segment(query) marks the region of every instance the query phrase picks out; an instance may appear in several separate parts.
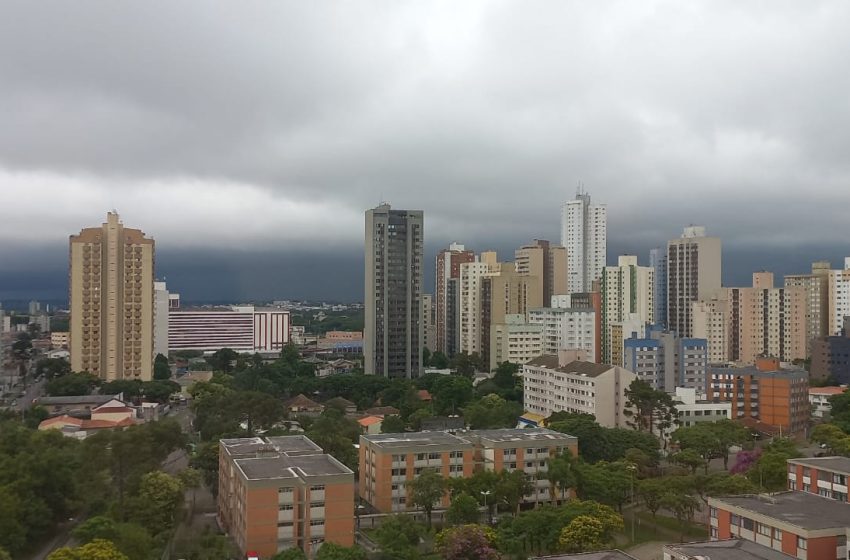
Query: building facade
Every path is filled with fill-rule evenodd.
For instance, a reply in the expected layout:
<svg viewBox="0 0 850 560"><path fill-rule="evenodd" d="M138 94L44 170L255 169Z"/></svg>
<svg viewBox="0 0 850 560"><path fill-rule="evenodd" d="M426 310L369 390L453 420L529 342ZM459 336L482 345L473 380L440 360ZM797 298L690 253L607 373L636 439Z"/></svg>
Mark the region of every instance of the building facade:
<svg viewBox="0 0 850 560"><path fill-rule="evenodd" d="M602 362L618 364L612 357L613 346L611 328L614 323L628 321L632 324L636 321L643 324L652 324L654 317L653 289L654 281L654 268L638 266L636 255L619 256L617 266L608 266L603 268L601 285L602 305Z"/></svg>
<svg viewBox="0 0 850 560"><path fill-rule="evenodd" d="M110 212L101 227L83 229L79 234L70 236L70 270L69 279L71 367L73 371L88 372L108 381L120 379L135 379L146 381L152 378L153 361L154 271L154 240L146 237L141 230L125 228L117 213Z"/></svg>
<svg viewBox="0 0 850 560"><path fill-rule="evenodd" d="M432 354L436 349L436 337L435 310L433 306L433 296L430 294L422 294L422 318L421 318L423 337L423 347L428 349Z"/></svg>
<svg viewBox="0 0 850 560"><path fill-rule="evenodd" d="M457 283L460 276L460 264L476 261L474 251L466 250L463 244L452 243L447 249L439 252L436 257L435 298L436 350L442 352L451 358L458 350L458 312Z"/></svg>
<svg viewBox="0 0 850 560"><path fill-rule="evenodd" d="M496 254L486 254L487 259L477 262L464 263L460 267L460 276L458 284L459 300L459 344L458 351L470 354L476 353L483 356L482 339L485 328L482 324L482 314L483 304L482 286L484 278L499 274L501 264L493 262Z"/></svg>
<svg viewBox="0 0 850 560"><path fill-rule="evenodd" d="M682 237L667 242L667 328L677 332L680 336L689 337L693 336L691 321L692 302L709 299L721 289L721 242L719 238L707 237L705 228L700 226L685 227Z"/></svg>
<svg viewBox="0 0 850 560"><path fill-rule="evenodd" d="M715 402L707 399L706 393L698 393L695 388L676 387L674 398L679 421L678 427L690 427L702 422L715 422L731 418L732 406L730 402Z"/></svg>
<svg viewBox="0 0 850 560"><path fill-rule="evenodd" d="M848 479L850 479L850 458L838 456L822 457L792 459L788 459L788 490L805 492L844 503L848 503Z"/></svg>
<svg viewBox="0 0 850 560"><path fill-rule="evenodd" d="M567 249L567 293L588 292L593 289L593 282L600 279L607 260L607 207L603 204L592 204L590 195L580 190L574 200L567 201L562 207L561 226L561 245Z"/></svg>
<svg viewBox="0 0 850 560"><path fill-rule="evenodd" d="M219 444L218 519L221 526L234 540L242 553L255 552L262 558L269 558L286 549L299 548L310 558L322 543L330 542L344 546L354 545L354 472L331 456L323 453L320 447L304 436L280 436L281 437L222 439Z"/></svg>
<svg viewBox="0 0 850 560"><path fill-rule="evenodd" d="M665 329L667 325L667 258L666 247L650 249L649 260L649 265L653 270L653 304L654 308L653 317L653 322L662 325Z"/></svg>
<svg viewBox="0 0 850 560"><path fill-rule="evenodd" d="M242 353L271 353L280 352L290 341L291 320L289 311L276 308L257 308L250 306L233 306L214 309L173 309L169 312L168 331L168 346L170 351L193 350L212 352L226 348Z"/></svg>
<svg viewBox="0 0 850 560"><path fill-rule="evenodd" d="M553 298L552 307L533 309L528 311L528 322L543 326L543 353L556 355L560 350L583 350L593 357L597 356L597 346L596 311L591 307L573 307L573 299L570 295Z"/></svg>
<svg viewBox="0 0 850 560"><path fill-rule="evenodd" d="M567 263L566 248L550 244L548 240L534 240L532 244L525 245L515 251L515 263L516 271L519 275L536 277L539 284L538 289L544 302L550 302L553 295L567 294Z"/></svg>
<svg viewBox="0 0 850 560"><path fill-rule="evenodd" d="M725 297L726 294L721 291L720 295L704 300L693 302L692 307L692 334L694 338L707 340L707 347L708 363L717 364L728 362L730 354L729 345L732 336L731 329L732 317L729 308L729 303Z"/></svg>
<svg viewBox="0 0 850 560"><path fill-rule="evenodd" d="M646 327L645 335L639 338L635 337L625 340L624 367L634 373L641 379L649 383L653 388L672 393L679 387L691 388L701 393L706 392L706 375L708 363L707 342L703 339L678 337L675 333L663 330L660 325Z"/></svg>
<svg viewBox="0 0 850 560"><path fill-rule="evenodd" d="M503 362L509 362L521 365L543 354L543 326L539 324L533 324L527 323L524 316L520 314L511 314L506 316L504 323L491 324L491 333L489 367L494 368Z"/></svg>
<svg viewBox="0 0 850 560"><path fill-rule="evenodd" d="M593 415L599 424L606 427L626 427L627 419L624 413L626 401L624 393L631 383L636 378L635 374L621 367L578 361L567 362L566 352L559 355L543 355L528 362L522 367L523 387L523 404L526 411L546 417L556 412L584 413Z"/></svg>
<svg viewBox="0 0 850 560"><path fill-rule="evenodd" d="M828 274L828 316L827 335L833 336L842 334L842 329L844 326L844 317L850 316L850 257L846 257L844 263L844 268L837 270L830 270Z"/></svg>
<svg viewBox="0 0 850 560"><path fill-rule="evenodd" d="M811 344L813 340L826 336L828 332L829 310L829 273L831 267L829 261L817 261L812 264L811 274L785 275L784 282L784 288L799 288L805 290L806 308L806 323L807 327L806 340L806 355L811 357Z"/></svg>
<svg viewBox="0 0 850 560"><path fill-rule="evenodd" d="M153 319L154 329L154 355L162 354L167 357L169 350L168 342L169 330L169 323L170 299L166 284L167 283L158 281L154 283L154 315Z"/></svg>
<svg viewBox="0 0 850 560"><path fill-rule="evenodd" d="M812 379L823 380L831 379L833 383L850 384L850 330L845 326L843 335L837 336L827 336L811 341L811 360L810 373Z"/></svg>
<svg viewBox="0 0 850 560"><path fill-rule="evenodd" d="M808 392L809 396L809 403L811 407L811 413L813 418L822 420L830 417L832 407L830 401L833 396L843 394L847 389L847 385L836 387L837 386L826 387L810 387Z"/></svg>
<svg viewBox="0 0 850 560"><path fill-rule="evenodd" d="M423 269L424 225L423 212L418 210L392 210L389 204L383 204L365 212L365 231L364 366L365 373L390 377L416 378L422 370L422 350L421 297L423 282Z"/></svg>

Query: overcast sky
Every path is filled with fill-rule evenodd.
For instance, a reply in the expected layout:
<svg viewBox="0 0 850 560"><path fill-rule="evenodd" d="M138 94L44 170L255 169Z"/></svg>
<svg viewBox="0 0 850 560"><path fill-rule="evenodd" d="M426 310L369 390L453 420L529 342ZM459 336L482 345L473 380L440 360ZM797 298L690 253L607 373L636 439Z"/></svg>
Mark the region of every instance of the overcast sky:
<svg viewBox="0 0 850 560"><path fill-rule="evenodd" d="M305 297L347 300L362 299L363 211L385 199L396 207L424 209L429 263L438 248L455 239L477 250L496 248L507 258L515 247L536 237L558 240L560 206L582 181L595 201L609 204L609 261L622 252L636 252L644 262L650 248L678 235L685 224L702 224L724 240L724 282L745 284L753 270L804 271L814 258L840 259L850 252L850 3L844 1L523 1L155 2L5 0L0 6L0 299L63 298L67 291L67 235L102 222L108 209L117 208L127 226L140 228L157 240L157 272L189 301Z"/></svg>

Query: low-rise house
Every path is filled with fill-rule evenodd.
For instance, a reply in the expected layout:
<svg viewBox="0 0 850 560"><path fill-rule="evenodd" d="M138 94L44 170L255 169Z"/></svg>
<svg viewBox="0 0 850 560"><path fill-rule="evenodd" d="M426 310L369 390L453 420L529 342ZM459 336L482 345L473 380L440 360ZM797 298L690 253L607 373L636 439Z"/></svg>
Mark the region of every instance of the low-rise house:
<svg viewBox="0 0 850 560"><path fill-rule="evenodd" d="M91 410L90 419L79 418L64 414L46 419L39 424L38 430L60 429L65 436L84 439L93 432L106 429L124 428L144 421L136 418L136 409L125 406L119 401L111 401L103 405Z"/></svg>
<svg viewBox="0 0 850 560"><path fill-rule="evenodd" d="M828 418L832 408L829 399L834 396L842 394L847 390L847 386L829 386L827 387L810 387L808 391L808 396L811 407L811 414L813 418L821 419Z"/></svg>
<svg viewBox="0 0 850 560"><path fill-rule="evenodd" d="M317 416L321 414L324 410L324 405L316 402L302 394L300 394L284 402L285 407L291 416L294 415Z"/></svg>
<svg viewBox="0 0 850 560"><path fill-rule="evenodd" d="M378 406L369 409L365 411L366 415L383 417L388 416L399 415L400 413L399 409L391 406Z"/></svg>
<svg viewBox="0 0 850 560"><path fill-rule="evenodd" d="M112 395L90 395L74 396L40 397L34 400L33 404L45 408L50 415L68 414L74 416L90 416L91 410L101 406L125 406L126 404L123 400L123 393Z"/></svg>
<svg viewBox="0 0 850 560"><path fill-rule="evenodd" d="M336 408L347 414L351 414L356 413L357 407L355 403L349 400L342 397L334 397L325 402L324 404L326 408Z"/></svg>
<svg viewBox="0 0 850 560"><path fill-rule="evenodd" d="M375 434L380 434L382 429L383 417L373 416L367 416L358 420L358 423L361 427L362 433L374 435Z"/></svg>

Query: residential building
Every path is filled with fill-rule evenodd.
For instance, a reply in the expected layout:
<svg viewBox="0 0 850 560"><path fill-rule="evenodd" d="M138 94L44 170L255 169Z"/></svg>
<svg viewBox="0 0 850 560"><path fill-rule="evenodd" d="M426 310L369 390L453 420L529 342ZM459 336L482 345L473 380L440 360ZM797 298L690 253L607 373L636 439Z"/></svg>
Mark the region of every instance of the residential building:
<svg viewBox="0 0 850 560"><path fill-rule="evenodd" d="M51 331L50 335L51 339L51 345L55 348L67 348L69 345L70 337L70 333L66 331Z"/></svg>
<svg viewBox="0 0 850 560"><path fill-rule="evenodd" d="M781 492L768 495L751 495L724 497L708 497L710 538L722 540L738 538L754 542L802 560L824 560L843 559L847 557L846 541L847 529L850 524L850 505L803 492ZM717 558L718 554L712 554L710 558ZM734 556L735 560L743 556Z"/></svg>
<svg viewBox="0 0 850 560"><path fill-rule="evenodd" d="M220 525L234 540L242 554L252 550L264 559L290 548L300 548L308 557L313 557L317 548L325 541L348 547L354 544L354 472L329 454L324 454L319 446L304 436L290 436L223 439L219 442L218 517Z"/></svg>
<svg viewBox="0 0 850 560"><path fill-rule="evenodd" d="M436 338L435 311L433 305L433 296L430 294L422 294L422 311L421 320L423 337L422 341L423 347L428 349L432 354L436 349Z"/></svg>
<svg viewBox="0 0 850 560"><path fill-rule="evenodd" d="M290 333L291 319L289 311L277 308L259 308L251 306L230 306L228 307L192 309L186 308L178 308L169 310L168 329L168 347L170 351L193 350L213 352L226 347L238 352L278 353L290 342Z"/></svg>
<svg viewBox="0 0 850 560"><path fill-rule="evenodd" d="M850 327L850 317L845 317L841 335L823 337L811 341L811 354L810 375L813 380L828 380L840 384L850 384Z"/></svg>
<svg viewBox="0 0 850 560"><path fill-rule="evenodd" d="M692 303L692 337L706 340L707 348L708 362L714 364L729 362L729 343L732 335L731 330L732 317L730 312L729 303L725 292L721 291L718 295L705 300L697 301Z"/></svg>
<svg viewBox="0 0 850 560"><path fill-rule="evenodd" d="M842 334L842 329L844 326L844 317L850 316L850 257L845 257L844 270L830 270L828 274L828 322L826 335L831 336Z"/></svg>
<svg viewBox="0 0 850 560"><path fill-rule="evenodd" d="M146 237L141 230L125 228L117 213L110 212L101 227L83 229L79 234L70 236L70 273L69 278L71 367L73 371L88 372L106 381L125 379L151 381L153 368L154 258L154 240Z"/></svg>
<svg viewBox="0 0 850 560"><path fill-rule="evenodd" d="M812 341L828 335L829 307L829 274L831 267L829 261L817 261L812 264L810 274L785 275L784 282L784 288L802 288L805 292L806 307L805 316L807 329L806 336L806 355L811 357L812 353L811 345Z"/></svg>
<svg viewBox="0 0 850 560"><path fill-rule="evenodd" d="M31 300L28 305L28 315L32 316L37 315L41 313L41 303L35 300Z"/></svg>
<svg viewBox="0 0 850 560"><path fill-rule="evenodd" d="M653 270L653 292L652 296L653 306L653 322L661 325L666 328L667 324L667 258L666 247L658 247L650 250L649 259L649 265Z"/></svg>
<svg viewBox="0 0 850 560"><path fill-rule="evenodd" d="M625 342L629 337L637 336L645 330L647 323L643 318L636 314L628 314L622 320L610 323L607 328L603 332L603 339L607 329L607 346L609 349L609 358L608 362L614 365L622 367L625 362ZM606 346L605 342L602 347Z"/></svg>
<svg viewBox="0 0 850 560"><path fill-rule="evenodd" d="M600 279L607 260L607 207L603 204L592 204L590 195L580 189L574 200L567 201L562 207L561 226L561 245L567 249L567 293L592 291L593 282Z"/></svg>
<svg viewBox="0 0 850 560"><path fill-rule="evenodd" d="M484 329L482 322L482 287L483 279L500 273L501 264L494 262L496 254L488 253L485 261L483 257L481 261L460 264L460 276L458 281L459 309L459 319L458 323L459 341L458 351L469 354L476 353L483 356L482 347L482 340Z"/></svg>
<svg viewBox="0 0 850 560"><path fill-rule="evenodd" d="M678 427L689 427L702 422L714 422L731 418L732 406L730 402L717 402L707 399L706 393L698 393L696 389L684 387L676 387L674 396L679 422Z"/></svg>
<svg viewBox="0 0 850 560"><path fill-rule="evenodd" d="M691 318L693 301L705 300L716 294L721 289L721 239L713 237L707 237L705 228L701 226L690 226L685 228L681 237L669 241L667 247L667 328L685 337L693 337Z"/></svg>
<svg viewBox="0 0 850 560"><path fill-rule="evenodd" d="M365 288L364 367L365 373L388 377L417 378L422 370L422 353L421 296L423 281L424 218L421 210L392 210L388 203L365 212Z"/></svg>
<svg viewBox="0 0 850 560"><path fill-rule="evenodd" d="M528 310L528 323L543 326L543 353L556 355L560 350L582 350L587 352L591 358L595 360L597 355L597 331L596 327L597 317L596 311L591 307L587 306L581 307L573 306L573 301L579 300L569 295L552 297L552 307Z"/></svg>
<svg viewBox="0 0 850 560"><path fill-rule="evenodd" d="M123 399L123 394L119 393L114 395L97 395L41 397L36 398L33 404L44 408L49 415L54 415L65 414L78 417L89 417L92 410L102 406L110 408L127 406Z"/></svg>
<svg viewBox="0 0 850 560"><path fill-rule="evenodd" d="M390 434L361 435L359 450L359 496L379 511L387 513L411 509L412 505L408 502L406 483L420 475L424 469L433 469L448 478L470 477L473 473L485 470L497 471L521 469L532 476L546 471L548 460L568 450L577 455L577 441L575 437L542 428L522 429L470 430L452 434L443 431ZM525 497L524 501L531 502L551 501L546 480L538 480L537 491ZM438 505L446 508L450 502L447 493Z"/></svg>
<svg viewBox="0 0 850 560"><path fill-rule="evenodd" d="M827 419L831 412L832 407L830 403L830 398L837 395L843 394L847 389L847 385L842 386L818 387L811 387L808 389L809 401L811 408L811 414L813 418L820 419Z"/></svg>
<svg viewBox="0 0 850 560"><path fill-rule="evenodd" d="M169 325L170 299L169 293L165 282L154 282L154 315L153 319L154 329L154 355L161 354L167 357L169 350Z"/></svg>
<svg viewBox="0 0 850 560"><path fill-rule="evenodd" d="M844 503L848 503L848 478L850 478L850 458L838 456L820 457L792 459L788 459L788 489L817 495ZM850 528L850 516L846 525Z"/></svg>
<svg viewBox="0 0 850 560"><path fill-rule="evenodd" d="M757 421L781 433L790 434L804 433L808 424L810 413L808 397L808 373L801 369L782 369L778 360L766 358L757 360L755 366L741 367L727 367L709 366L708 371L708 398L712 400L732 402L732 418L750 423Z"/></svg>
<svg viewBox="0 0 850 560"><path fill-rule="evenodd" d="M544 302L550 302L553 295L567 294L567 263L566 248L550 244L548 240L534 240L531 244L522 246L515 251L515 264L517 275L537 277L538 288Z"/></svg>
<svg viewBox="0 0 850 560"><path fill-rule="evenodd" d="M520 314L510 314L505 317L504 323L491 324L491 333L489 367L494 368L503 362L509 362L521 365L543 353L543 325L527 323L524 316Z"/></svg>
<svg viewBox="0 0 850 560"><path fill-rule="evenodd" d="M35 325L41 333L47 333L51 331L51 319L49 315L45 313L40 313L29 316L28 325Z"/></svg>
<svg viewBox="0 0 850 560"><path fill-rule="evenodd" d="M607 266L603 268L601 284L602 304L602 335L603 339L602 358L603 363L617 363L612 360L612 344L612 334L610 330L612 324L629 320L649 324L653 323L654 313L653 293L654 279L654 268L638 266L637 257L632 255L620 255L617 266ZM625 338L629 337L627 332Z"/></svg>
<svg viewBox="0 0 850 560"><path fill-rule="evenodd" d="M617 366L578 361L567 362L566 352L558 355L543 355L528 362L522 367L524 410L547 417L556 412L586 413L594 416L599 424L606 427L626 427L627 419L624 413L626 401L625 391L636 377L634 373Z"/></svg>
<svg viewBox="0 0 850 560"><path fill-rule="evenodd" d="M100 431L132 426L144 421L137 418L136 410L113 400L92 409L88 418L74 416L63 414L45 419L37 426L40 431L55 429L60 430L63 435L77 439L84 439L89 436Z"/></svg>
<svg viewBox="0 0 850 560"><path fill-rule="evenodd" d="M664 560L790 560L794 558L776 549L782 546L780 542L776 543L777 548L773 548L748 540L732 539L664 545L662 551Z"/></svg>
<svg viewBox="0 0 850 560"><path fill-rule="evenodd" d="M637 375L639 379L646 381L654 388L672 393L680 386L694 389L703 394L706 390L706 373L708 364L707 351L707 343L705 339L678 337L675 332L664 331L660 325L646 326L645 335L639 338L635 335L624 341L625 352L623 366Z"/></svg>
<svg viewBox="0 0 850 560"><path fill-rule="evenodd" d="M601 363L601 354L602 340L601 327L602 301L601 294L598 287L599 282L596 282L597 288L595 291L576 293L569 294L570 305L567 307L584 308L592 308L595 312L595 327L596 331L594 339L595 356L592 360L597 363ZM564 307L560 303L556 306L553 302L553 307Z"/></svg>
<svg viewBox="0 0 850 560"><path fill-rule="evenodd" d="M464 249L464 245L453 243L447 249L439 252L436 258L436 285L434 306L436 330L436 350L442 352L450 357L458 352L459 344L458 335L459 331L458 318L459 311L457 290L461 264L476 261L474 251Z"/></svg>

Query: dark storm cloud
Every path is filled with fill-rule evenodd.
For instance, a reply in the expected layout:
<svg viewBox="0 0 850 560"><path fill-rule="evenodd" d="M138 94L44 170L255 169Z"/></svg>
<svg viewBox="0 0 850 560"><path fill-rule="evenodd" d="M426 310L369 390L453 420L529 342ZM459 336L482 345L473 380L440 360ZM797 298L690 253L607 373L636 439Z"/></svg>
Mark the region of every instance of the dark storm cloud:
<svg viewBox="0 0 850 560"><path fill-rule="evenodd" d="M247 2L4 2L0 13L0 242L10 247L65 246L68 234L101 221L106 210L117 207L128 224L156 237L160 253L205 254L215 248L227 254L343 256L361 250L363 210L382 201L426 211L426 234L432 249L457 238L475 248L511 248L535 236L558 240L560 205L582 180L597 202L608 202L611 259L623 248L644 254L691 223L701 223L723 238L729 264L741 262L740 277L749 273L743 254L774 254L780 269L802 248L841 248L850 198L850 77L845 59L850 49L850 4L840 1L686 2L661 2ZM310 266L299 271L307 285L320 276ZM248 293L235 279L227 293ZM355 264L350 276L362 282Z"/></svg>

